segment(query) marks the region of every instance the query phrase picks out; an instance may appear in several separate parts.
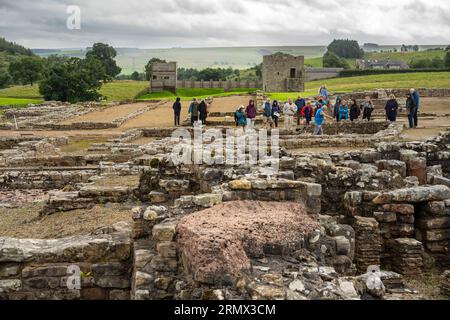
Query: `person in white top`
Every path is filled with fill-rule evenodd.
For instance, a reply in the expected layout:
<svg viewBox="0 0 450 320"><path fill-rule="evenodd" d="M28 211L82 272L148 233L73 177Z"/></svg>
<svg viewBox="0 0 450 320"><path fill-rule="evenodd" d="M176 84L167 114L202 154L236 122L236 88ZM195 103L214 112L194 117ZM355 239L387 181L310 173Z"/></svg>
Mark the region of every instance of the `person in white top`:
<svg viewBox="0 0 450 320"><path fill-rule="evenodd" d="M297 110L297 106L293 103L293 99L291 98L289 98L288 102L284 105L283 109L284 119L284 126L286 130L291 130L294 116Z"/></svg>

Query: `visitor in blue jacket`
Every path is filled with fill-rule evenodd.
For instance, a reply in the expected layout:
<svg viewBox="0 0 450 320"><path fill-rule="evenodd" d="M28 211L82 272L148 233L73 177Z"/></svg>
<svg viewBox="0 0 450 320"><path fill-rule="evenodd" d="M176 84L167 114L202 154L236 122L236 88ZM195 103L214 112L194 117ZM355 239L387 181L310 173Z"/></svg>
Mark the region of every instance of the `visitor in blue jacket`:
<svg viewBox="0 0 450 320"><path fill-rule="evenodd" d="M416 108L415 109L415 113L411 116L413 116L414 127L417 127L418 123L418 113L420 105L420 97L418 91L413 88L411 88L410 91L412 97L415 103Z"/></svg>
<svg viewBox="0 0 450 320"><path fill-rule="evenodd" d="M342 120L348 120L349 113L349 109L347 104L345 100L343 100L343 101L339 108L339 121Z"/></svg>

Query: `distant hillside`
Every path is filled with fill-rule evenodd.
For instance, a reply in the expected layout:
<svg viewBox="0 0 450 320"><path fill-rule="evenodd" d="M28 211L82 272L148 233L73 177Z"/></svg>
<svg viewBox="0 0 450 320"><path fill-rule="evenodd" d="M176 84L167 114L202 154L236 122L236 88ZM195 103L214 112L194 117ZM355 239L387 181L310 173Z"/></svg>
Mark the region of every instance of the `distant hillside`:
<svg viewBox="0 0 450 320"><path fill-rule="evenodd" d="M209 67L218 68L248 69L262 62L263 56L277 52L282 52L294 55L301 55L305 56L305 65L313 67L322 67L322 57L326 50L326 46L258 46L254 47L221 47L187 48L149 49L129 48L116 48L118 54L116 58L117 63L122 69L122 74L130 74L135 71L144 72L144 68L147 62L152 58L160 58L169 61L177 61L179 67L201 69ZM87 48L72 49L46 50L35 50L34 52L41 56L47 56L50 54L55 54L67 56L84 57ZM422 50L445 46L434 45L436 46L419 46L420 52L409 52L404 55L397 54L403 59L410 60L410 55L424 55L429 56L442 54L438 52L430 53ZM401 45L379 45L378 50L388 51L395 49L400 50ZM349 62L354 66L354 61Z"/></svg>
<svg viewBox="0 0 450 320"><path fill-rule="evenodd" d="M0 38L0 52L6 52L7 54L18 55L26 55L30 56L34 55L32 51L31 50L13 42L8 41L4 38Z"/></svg>

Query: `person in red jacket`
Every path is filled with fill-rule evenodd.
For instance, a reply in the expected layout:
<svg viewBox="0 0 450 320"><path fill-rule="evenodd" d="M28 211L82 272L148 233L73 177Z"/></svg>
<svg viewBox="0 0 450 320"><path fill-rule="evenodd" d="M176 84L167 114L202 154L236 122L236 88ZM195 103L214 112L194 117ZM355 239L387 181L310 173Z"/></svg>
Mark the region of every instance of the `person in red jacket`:
<svg viewBox="0 0 450 320"><path fill-rule="evenodd" d="M304 107L302 108L301 112L301 116L304 117L306 124L309 125L312 119L312 118L314 111L311 104L311 101L308 101Z"/></svg>

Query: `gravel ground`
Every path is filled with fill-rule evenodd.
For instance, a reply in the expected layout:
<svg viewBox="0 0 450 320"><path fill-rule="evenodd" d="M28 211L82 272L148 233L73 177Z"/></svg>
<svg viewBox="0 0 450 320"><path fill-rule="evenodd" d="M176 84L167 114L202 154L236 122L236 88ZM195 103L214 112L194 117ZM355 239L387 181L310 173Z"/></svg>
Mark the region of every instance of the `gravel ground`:
<svg viewBox="0 0 450 320"><path fill-rule="evenodd" d="M73 235L88 234L97 229L108 226L120 221L125 221L131 223L131 208L118 204L98 205L89 210L78 210L66 212L62 212L40 218L39 213L43 205L35 203L25 205L19 208L10 209L4 208L0 208L0 237L30 238L35 239L43 239L60 238Z"/></svg>

